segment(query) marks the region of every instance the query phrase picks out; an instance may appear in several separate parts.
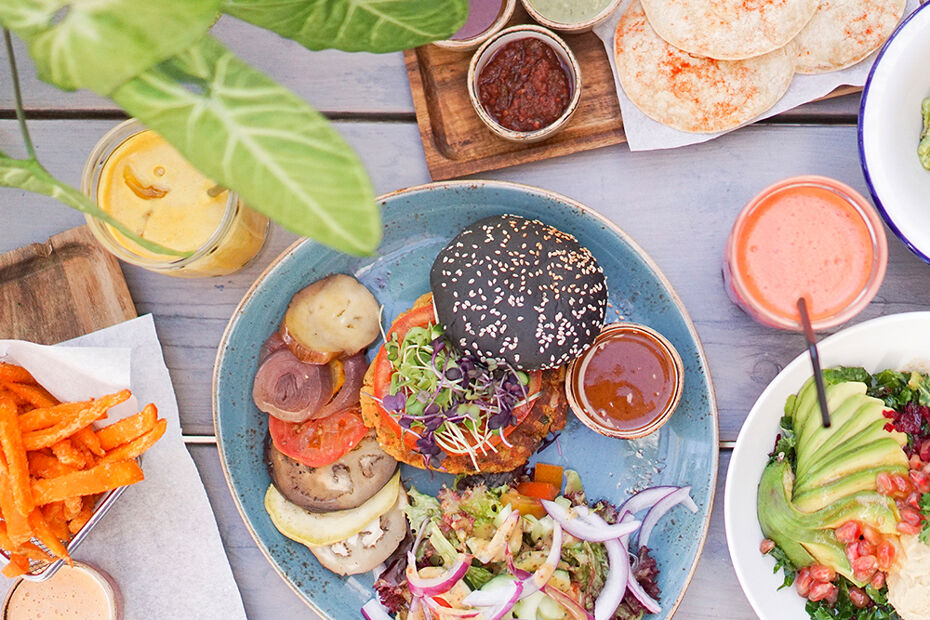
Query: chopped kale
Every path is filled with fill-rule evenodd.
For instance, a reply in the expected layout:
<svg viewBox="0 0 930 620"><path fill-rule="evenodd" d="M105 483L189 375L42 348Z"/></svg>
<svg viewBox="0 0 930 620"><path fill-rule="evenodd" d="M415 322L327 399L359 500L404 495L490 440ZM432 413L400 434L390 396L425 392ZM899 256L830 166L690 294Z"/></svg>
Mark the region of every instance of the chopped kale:
<svg viewBox="0 0 930 620"><path fill-rule="evenodd" d="M851 381L856 381L871 385L872 381L872 377L864 368L858 367L845 367L839 366L823 370L823 378L826 386Z"/></svg>

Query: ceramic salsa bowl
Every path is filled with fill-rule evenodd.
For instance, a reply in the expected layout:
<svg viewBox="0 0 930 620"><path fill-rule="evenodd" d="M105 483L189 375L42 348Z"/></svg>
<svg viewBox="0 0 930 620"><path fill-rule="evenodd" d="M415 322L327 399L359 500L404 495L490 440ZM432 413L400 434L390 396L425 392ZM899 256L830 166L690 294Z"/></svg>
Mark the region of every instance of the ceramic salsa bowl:
<svg viewBox="0 0 930 620"><path fill-rule="evenodd" d="M699 512L676 511L665 518L652 538L660 572L662 618L671 617L681 600L706 537L715 486L718 453L716 405L703 351L689 317L665 278L641 249L611 222L576 202L543 190L500 182L448 182L404 190L381 198L384 238L377 257L358 258L341 254L310 241L300 241L283 253L254 284L232 317L218 350L213 389L214 422L222 464L235 502L255 542L279 574L299 596L326 618L358 618L360 606L372 597L372 573L342 578L321 567L307 548L284 537L274 527L262 504L270 480L263 458L268 416L255 408L250 393L261 343L276 329L292 295L315 280L333 272L352 273L368 286L383 306L386 325L428 289L428 272L437 252L465 226L489 215L509 213L536 218L573 234L597 256L606 273L610 290L609 322L624 319L651 326L668 338L681 354L685 368L684 392L678 409L661 431L634 442L611 439L589 430L571 415L558 441L537 455L538 460L578 469L591 499L604 498L618 502L634 490L653 485L690 485ZM433 493L453 477L403 466L403 482Z"/></svg>

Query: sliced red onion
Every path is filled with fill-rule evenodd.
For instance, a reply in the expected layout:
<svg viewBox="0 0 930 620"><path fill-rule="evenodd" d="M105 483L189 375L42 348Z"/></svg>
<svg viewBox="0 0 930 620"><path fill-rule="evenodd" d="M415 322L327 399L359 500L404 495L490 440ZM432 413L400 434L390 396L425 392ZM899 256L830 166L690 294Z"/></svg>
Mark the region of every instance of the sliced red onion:
<svg viewBox="0 0 930 620"><path fill-rule="evenodd" d="M465 575L471 563L472 557L466 554L459 554L451 568L443 574L433 578L424 578L420 576L416 568L416 559L413 553L408 551L407 556L408 561L405 573L410 591L413 595L427 598L447 592Z"/></svg>
<svg viewBox="0 0 930 620"><path fill-rule="evenodd" d="M287 346L281 337L279 332L275 331L263 344L260 350L259 357L259 366L272 354L286 347Z"/></svg>
<svg viewBox="0 0 930 620"><path fill-rule="evenodd" d="M642 490L629 498L620 506L618 513L621 517L625 513L635 514L645 509L650 508L662 499L680 488L676 486L657 486Z"/></svg>
<svg viewBox="0 0 930 620"><path fill-rule="evenodd" d="M392 617L375 597L364 604L361 609L362 614L366 620L394 620Z"/></svg>
<svg viewBox="0 0 930 620"><path fill-rule="evenodd" d="M341 361L343 363L344 381L339 390L332 399L312 414L310 419L322 419L356 405L360 402L360 392L368 366L367 361L364 354L360 353ZM328 369L327 365L322 367Z"/></svg>
<svg viewBox="0 0 930 620"><path fill-rule="evenodd" d="M607 554L609 568L604 585L595 602L594 615L595 620L610 620L622 601L626 591L630 572L630 565L627 550L619 540L611 540L603 543Z"/></svg>
<svg viewBox="0 0 930 620"><path fill-rule="evenodd" d="M253 399L258 409L285 422L299 423L307 420L332 397L332 374L328 366L319 366L302 363L286 348L272 353L261 365L255 376L253 386Z"/></svg>
<svg viewBox="0 0 930 620"><path fill-rule="evenodd" d="M464 604L474 607L492 607L493 609L483 613L488 620L499 620L508 614L515 604L521 597L525 584L521 581L513 581L508 586L489 591L475 590L463 599Z"/></svg>
<svg viewBox="0 0 930 620"><path fill-rule="evenodd" d="M519 524L520 514L517 510L512 510L504 520L492 538L479 553L475 556L478 561L484 564L490 563L499 557L499 553L505 550L515 527Z"/></svg>
<svg viewBox="0 0 930 620"><path fill-rule="evenodd" d="M474 618L479 616L481 612L477 610L465 610L448 607L443 606L430 596L427 596L422 598L427 608L433 611L438 615L445 616L453 616L461 618Z"/></svg>
<svg viewBox="0 0 930 620"><path fill-rule="evenodd" d="M657 614L661 612L661 607L658 602L649 595L635 577L632 570L630 570L627 581L627 587L637 600L652 614Z"/></svg>
<svg viewBox="0 0 930 620"><path fill-rule="evenodd" d="M508 568L513 575L515 577L519 580L524 581L530 578L532 574L528 571L519 568L515 566L512 552L508 544L506 548L506 559Z"/></svg>
<svg viewBox="0 0 930 620"><path fill-rule="evenodd" d="M543 588L543 591L546 595L560 603L569 613L573 620L593 620L594 616L591 614L574 599L567 594L547 583Z"/></svg>
<svg viewBox="0 0 930 620"><path fill-rule="evenodd" d="M660 518L673 507L681 503L685 505L692 513L697 512L698 508L690 496L690 486L686 486L675 491L658 501L649 511L644 519L638 538L638 544L643 547L648 546L649 537L654 527Z"/></svg>
<svg viewBox="0 0 930 620"><path fill-rule="evenodd" d="M562 526L566 532L579 539L590 542L603 542L628 535L640 527L641 521L631 520L611 525L605 523L603 527L592 524L584 520L576 509L572 511L553 501L541 500L543 506L551 518Z"/></svg>

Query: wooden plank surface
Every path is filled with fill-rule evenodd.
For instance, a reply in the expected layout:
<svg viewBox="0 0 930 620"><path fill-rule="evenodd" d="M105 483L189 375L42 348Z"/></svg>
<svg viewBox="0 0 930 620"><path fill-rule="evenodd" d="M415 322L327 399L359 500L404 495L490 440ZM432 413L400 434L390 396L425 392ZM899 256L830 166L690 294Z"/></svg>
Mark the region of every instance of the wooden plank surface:
<svg viewBox="0 0 930 620"><path fill-rule="evenodd" d="M223 16L214 28L213 33L250 64L268 73L322 111L339 117L376 115L413 118L414 110L402 53L383 54L347 53L331 50L312 52L291 41L227 16ZM63 92L39 80L21 42L15 42L27 108L36 113L57 116L70 112L121 114L120 110L111 102L88 91ZM778 121L817 122L850 121L858 111L858 94L805 105L778 116ZM0 63L0 113L11 116L13 100L6 61Z"/></svg>
<svg viewBox="0 0 930 620"><path fill-rule="evenodd" d="M86 225L56 234L43 243L33 243L0 255L0 338L23 339L42 344L53 344L116 324L137 316L117 259L99 246Z"/></svg>
<svg viewBox="0 0 930 620"><path fill-rule="evenodd" d="M737 212L754 194L772 182L791 175L809 173L829 175L865 192L857 155L854 126L763 126L748 127L715 141L672 151L633 153L621 145L489 173L481 176L536 185L568 195L596 208L627 231L659 263L688 308L706 348L717 391L722 439L734 439L751 405L774 375L804 348L802 336L761 327L729 302L721 284L720 267L725 240ZM178 397L185 433L211 433L210 380L216 346L230 314L255 277L293 238L275 228L265 250L253 266L234 276L201 280L184 280L155 275L129 265L123 268L139 312L153 312ZM248 537L221 473L214 447L191 448L207 487L250 617L313 617L275 574ZM361 154L378 193L425 182L429 179L416 125L411 122L340 122L335 126ZM705 552L680 612L680 618L750 618L754 617L736 581L726 549L722 519L722 486L728 460L723 452L718 483L718 499ZM12 249L82 223L82 216L49 199L13 190L0 190L0 252ZM76 185L83 162L94 143L115 121L48 121L31 123L40 157L55 174ZM854 322L885 314L925 308L929 300L930 270L891 235L888 274L876 299ZM14 121L0 121L0 150L20 152Z"/></svg>

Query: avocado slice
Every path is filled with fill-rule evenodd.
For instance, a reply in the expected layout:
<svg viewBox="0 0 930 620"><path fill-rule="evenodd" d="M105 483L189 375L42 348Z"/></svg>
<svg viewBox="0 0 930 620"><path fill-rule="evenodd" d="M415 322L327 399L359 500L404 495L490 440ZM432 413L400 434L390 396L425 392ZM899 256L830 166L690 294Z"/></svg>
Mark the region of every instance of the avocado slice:
<svg viewBox="0 0 930 620"><path fill-rule="evenodd" d="M800 461L818 444L812 442L816 436L820 436L815 432L819 429L828 431L833 429L833 425L828 429L823 429L819 405L816 395L816 390L811 390L812 396L801 399L795 416L796 420L794 427L797 437L796 449ZM849 398L857 396L864 397L867 387L864 383L854 381L835 384L826 387L827 407L832 417Z"/></svg>
<svg viewBox="0 0 930 620"><path fill-rule="evenodd" d="M881 419L874 422L851 437L834 443L834 437L830 437L828 441L804 462L805 469L798 468L797 475L799 479L806 477L808 472L819 467L828 460L843 460L850 457L870 444L887 439L894 441L901 448L907 444L907 436L902 433L885 431L887 420Z"/></svg>
<svg viewBox="0 0 930 620"><path fill-rule="evenodd" d="M803 457L797 464L796 475L801 478L806 474L808 469L818 460L825 451L829 452L828 444L835 443L834 438L838 436L846 436L851 433L855 436L858 427L864 423L866 427L873 419L870 415L873 404L862 400L869 397L856 395L843 402L831 416L832 423L830 428L818 427L812 434L806 443Z"/></svg>
<svg viewBox="0 0 930 620"><path fill-rule="evenodd" d="M846 450L854 443L860 446L869 441L890 437L896 440L900 446L906 445L908 440L906 434L895 431L888 432L885 428L889 421L880 413L885 409L880 406L876 417L875 403L866 403L859 409L855 415L828 437L818 446L805 464L808 468L838 450Z"/></svg>
<svg viewBox="0 0 930 620"><path fill-rule="evenodd" d="M908 466L908 459L898 442L894 438L886 437L872 442L853 452L842 451L831 455L809 470L806 475L797 479L795 483L795 492L799 494L843 478L862 470L885 465L897 465ZM802 460L799 454L798 460Z"/></svg>
<svg viewBox="0 0 930 620"><path fill-rule="evenodd" d="M793 480L790 464L786 461L776 461L766 466L761 479L758 491L757 516L764 535L772 540L780 547L795 566L801 567L819 563L829 566L858 585L865 585L854 579L849 561L845 554L845 546L836 540L833 529L838 519L849 520L867 516L857 512L857 508L879 506L880 502L874 501L858 506L856 501L849 501L843 510L831 507L816 513L803 513L797 510L789 498L792 494Z"/></svg>
<svg viewBox="0 0 930 620"><path fill-rule="evenodd" d="M861 470L836 481L795 494L792 500L798 510L806 513L815 512L847 496L858 492L874 490L876 486L875 481L878 474L882 472L906 474L908 467L899 465L881 466Z"/></svg>

